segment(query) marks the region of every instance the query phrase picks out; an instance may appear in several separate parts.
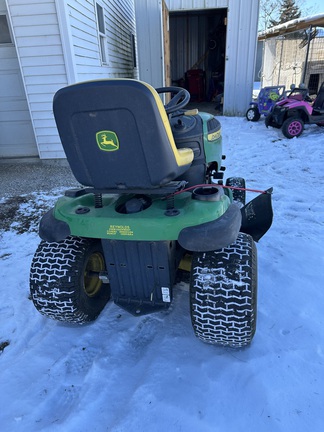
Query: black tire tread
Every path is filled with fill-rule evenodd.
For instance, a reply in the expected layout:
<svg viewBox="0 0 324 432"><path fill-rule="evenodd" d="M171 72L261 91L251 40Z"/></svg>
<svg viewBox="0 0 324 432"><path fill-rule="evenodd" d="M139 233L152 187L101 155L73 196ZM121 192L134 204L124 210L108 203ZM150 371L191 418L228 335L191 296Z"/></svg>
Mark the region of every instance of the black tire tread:
<svg viewBox="0 0 324 432"><path fill-rule="evenodd" d="M193 258L190 288L191 317L194 330L197 337L205 342L218 345L236 348L240 348L250 344L255 333L256 327L257 273L257 251L252 237L247 234L240 233L235 243L219 251L204 253L195 253Z"/></svg>
<svg viewBox="0 0 324 432"><path fill-rule="evenodd" d="M82 324L94 320L99 314L109 299L110 295L110 290L108 285L104 286L96 297L92 298L87 297L83 289L82 283L85 257L90 250L101 250L100 242L95 240L76 237L70 237L60 242L50 242L43 241L39 244L32 261L30 273L30 287L31 297L35 307L42 314L55 320L78 324Z"/></svg>

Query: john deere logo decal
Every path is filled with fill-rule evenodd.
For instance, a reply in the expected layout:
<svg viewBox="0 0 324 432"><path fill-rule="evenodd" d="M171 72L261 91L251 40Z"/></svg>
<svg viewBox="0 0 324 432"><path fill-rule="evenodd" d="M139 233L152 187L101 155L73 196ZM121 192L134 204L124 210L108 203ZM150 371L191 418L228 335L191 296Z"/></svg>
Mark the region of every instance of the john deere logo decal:
<svg viewBox="0 0 324 432"><path fill-rule="evenodd" d="M96 133L96 140L100 150L105 151L115 151L119 149L119 141L117 136L114 132L110 131L100 131Z"/></svg>

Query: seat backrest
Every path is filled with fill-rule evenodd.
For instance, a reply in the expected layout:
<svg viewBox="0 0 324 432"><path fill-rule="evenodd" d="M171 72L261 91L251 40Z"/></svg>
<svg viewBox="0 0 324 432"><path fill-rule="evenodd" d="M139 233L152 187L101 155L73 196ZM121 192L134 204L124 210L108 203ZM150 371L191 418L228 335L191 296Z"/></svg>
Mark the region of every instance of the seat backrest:
<svg viewBox="0 0 324 432"><path fill-rule="evenodd" d="M135 188L150 189L164 185L178 177L190 167L193 157L192 149L176 149L170 125L162 102L156 91L146 83L128 79L109 79L78 83L59 90L54 96L53 109L58 131L69 163L76 178L81 184L103 190L108 189L126 190Z"/></svg>
<svg viewBox="0 0 324 432"><path fill-rule="evenodd" d="M321 85L320 89L313 103L313 109L316 110L323 110L324 108L324 81Z"/></svg>

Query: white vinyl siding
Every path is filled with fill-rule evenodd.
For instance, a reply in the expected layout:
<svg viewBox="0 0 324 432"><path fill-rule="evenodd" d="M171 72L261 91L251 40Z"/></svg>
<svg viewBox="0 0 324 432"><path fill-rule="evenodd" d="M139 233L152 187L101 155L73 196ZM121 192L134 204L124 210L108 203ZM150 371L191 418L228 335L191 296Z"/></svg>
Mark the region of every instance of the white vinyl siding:
<svg viewBox="0 0 324 432"><path fill-rule="evenodd" d="M0 65L0 158L7 158L33 156L37 156L38 152L32 126L24 88L22 81L18 60L14 46L4 46L0 44L0 54L1 58Z"/></svg>
<svg viewBox="0 0 324 432"><path fill-rule="evenodd" d="M97 2L96 3L96 10L97 22L98 32L100 51L101 56L101 60L103 64L107 64L107 48L106 27L103 7Z"/></svg>
<svg viewBox="0 0 324 432"><path fill-rule="evenodd" d="M7 9L11 18L17 53L25 87L26 94L39 152L40 158L60 158L65 157L57 131L52 111L52 101L54 93L60 88L67 85L67 77L57 16L54 0L29 0L25 2L21 0L7 0Z"/></svg>
<svg viewBox="0 0 324 432"><path fill-rule="evenodd" d="M38 147L40 159L64 158L65 156L58 134L52 110L52 103L55 92L59 89L74 82L102 78L120 77L137 78L138 74L134 65L131 35L135 33L135 23L134 0L99 0L99 4L103 7L106 38L107 64L102 64L101 58L96 15L95 0L1 0L6 1L6 5L13 29L14 38L29 109Z"/></svg>
<svg viewBox="0 0 324 432"><path fill-rule="evenodd" d="M131 36L136 34L135 12L133 3L128 1L111 0L108 2L109 8L108 20L109 40L109 55L110 65L112 69L112 73L116 76L126 76L130 78L137 78L138 74L136 69L134 69L133 52L132 40Z"/></svg>
<svg viewBox="0 0 324 432"><path fill-rule="evenodd" d="M10 158L30 156L37 156L38 152L27 103L25 91L22 79L17 55L10 29L5 2L4 0L0 0L0 158Z"/></svg>
<svg viewBox="0 0 324 432"><path fill-rule="evenodd" d="M139 77L137 71L134 67L131 34L135 34L135 15L133 1L129 0L107 1L102 0L98 2L103 9L106 40L107 64L102 64L100 53L100 43L98 35L95 1L75 0L68 0L69 16L77 77L78 81L86 80L96 78L119 77L135 78Z"/></svg>
<svg viewBox="0 0 324 432"><path fill-rule="evenodd" d="M68 26L70 24L72 49L73 50L76 75L76 81L81 81L89 79L93 77L99 78L107 74L106 66L101 64L99 41L97 27L97 22L95 6L95 2L86 0L69 0L67 9L68 11Z"/></svg>

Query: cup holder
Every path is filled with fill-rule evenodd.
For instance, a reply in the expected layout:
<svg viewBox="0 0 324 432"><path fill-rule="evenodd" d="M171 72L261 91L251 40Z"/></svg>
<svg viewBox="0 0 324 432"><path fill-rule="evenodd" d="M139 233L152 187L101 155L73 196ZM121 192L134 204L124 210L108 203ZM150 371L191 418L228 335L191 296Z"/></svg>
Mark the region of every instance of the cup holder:
<svg viewBox="0 0 324 432"><path fill-rule="evenodd" d="M220 189L215 186L208 186L204 187L199 187L195 188L192 192L192 199L194 199L202 201L218 201L222 198L221 197Z"/></svg>

